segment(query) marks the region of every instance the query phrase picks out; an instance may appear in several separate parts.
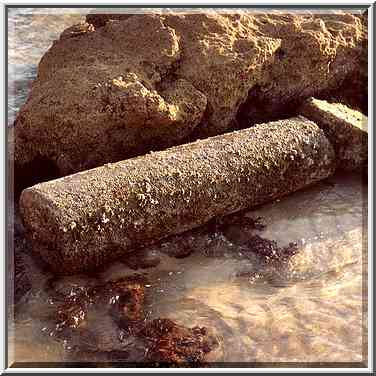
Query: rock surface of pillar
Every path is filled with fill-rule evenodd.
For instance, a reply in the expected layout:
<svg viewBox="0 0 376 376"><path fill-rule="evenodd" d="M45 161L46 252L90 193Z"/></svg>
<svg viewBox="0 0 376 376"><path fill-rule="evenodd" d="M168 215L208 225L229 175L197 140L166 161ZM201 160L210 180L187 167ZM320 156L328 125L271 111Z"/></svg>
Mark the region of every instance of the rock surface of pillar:
<svg viewBox="0 0 376 376"><path fill-rule="evenodd" d="M92 269L122 256L130 251L168 236L180 233L199 226L218 216L222 216L276 199L329 176L335 171L335 154L332 146L321 129L314 123L302 117L298 117L260 125L247 129L221 135L115 163L36 185L23 191L20 200L21 214L34 248L50 265L54 271L61 273L72 273Z"/></svg>

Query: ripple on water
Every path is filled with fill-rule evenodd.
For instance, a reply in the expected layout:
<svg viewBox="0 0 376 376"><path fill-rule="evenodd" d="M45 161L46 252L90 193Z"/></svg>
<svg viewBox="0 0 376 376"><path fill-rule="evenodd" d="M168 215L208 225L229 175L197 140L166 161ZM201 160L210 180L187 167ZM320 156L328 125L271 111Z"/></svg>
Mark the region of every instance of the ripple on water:
<svg viewBox="0 0 376 376"><path fill-rule="evenodd" d="M320 184L245 214L251 218L263 217L267 225L265 229L256 231L262 236L286 244L291 241L298 241L299 252L285 262L264 263L258 257L242 259L237 255L243 251L240 245L221 239L225 252L217 252L209 257L206 248L212 246L213 235L197 234L196 250L189 257L181 258L170 257L164 248L162 253L157 246L152 248L153 254L159 254L161 261L156 267L135 271L122 262L116 262L94 277L97 282L103 282L135 274L144 274L148 280L145 285L147 297L146 309L148 318L166 317L191 328L196 325L209 327L220 345L209 355L209 360L233 362L275 362L288 361L307 362L330 361L362 361L362 330L367 324L362 321L362 256L366 242L365 220L354 207L363 207L365 196L358 193L363 189L359 180L341 176L332 178L334 186ZM22 320L16 323L16 328L21 334L17 336L16 347L20 349L19 357L25 357L25 337L28 342L44 343L42 328L48 325L48 319L42 315L38 317L34 314L47 309L40 303L49 296L43 277L43 273L39 272L39 277L33 282L38 290L34 297L22 309ZM51 344L53 351L33 350L33 356L42 359L48 357L66 359L67 355L61 355L56 344ZM179 236L174 238L174 244L164 243L175 249L179 244ZM54 286L59 286L59 279L54 281ZM86 281L92 283L93 276ZM337 214L336 207L342 208ZM34 328L30 331L30 322Z"/></svg>

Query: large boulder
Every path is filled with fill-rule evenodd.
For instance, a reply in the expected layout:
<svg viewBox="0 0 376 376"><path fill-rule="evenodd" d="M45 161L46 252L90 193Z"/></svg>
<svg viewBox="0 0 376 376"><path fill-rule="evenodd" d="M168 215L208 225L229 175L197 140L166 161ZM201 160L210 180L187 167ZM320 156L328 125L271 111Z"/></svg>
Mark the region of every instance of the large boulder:
<svg viewBox="0 0 376 376"><path fill-rule="evenodd" d="M359 65L367 52L364 46L367 40L363 16L345 13L335 14L297 14L236 12L224 14L209 10L207 13L175 13L114 16L89 16L86 23L68 28L42 58L38 68L38 75L26 104L22 107L15 122L15 152L16 184L30 185L30 179L41 180L65 175L202 137L218 134L235 127L240 117L257 121L265 121L282 113L303 99L339 87L344 80L359 70Z"/></svg>

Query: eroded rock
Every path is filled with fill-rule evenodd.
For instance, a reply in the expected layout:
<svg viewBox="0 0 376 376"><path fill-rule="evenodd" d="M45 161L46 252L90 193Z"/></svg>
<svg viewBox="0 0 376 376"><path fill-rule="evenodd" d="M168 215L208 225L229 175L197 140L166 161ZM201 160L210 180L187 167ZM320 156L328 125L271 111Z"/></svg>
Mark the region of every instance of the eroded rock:
<svg viewBox="0 0 376 376"><path fill-rule="evenodd" d="M43 57L38 67L38 75L26 104L22 108L15 122L15 148L16 182L24 186L29 185L30 169L39 174L39 181L56 176L61 176L183 142L188 139L218 134L233 128L240 119L250 124L281 116L283 111L296 108L296 103L307 97L338 87L365 63L367 34L364 17L347 13L329 14L292 14L273 12L266 14L257 14L239 11L227 15L210 11L202 14L188 14L176 13L133 15L89 15L86 23L66 30Z"/></svg>
<svg viewBox="0 0 376 376"><path fill-rule="evenodd" d="M323 129L335 148L338 166L347 171L367 170L368 158L368 117L357 111L353 110L340 103L328 103L327 101L310 98L301 106L300 111L303 115L315 122Z"/></svg>
<svg viewBox="0 0 376 376"><path fill-rule="evenodd" d="M174 257L179 259L189 257L196 249L196 238L189 234L184 234L180 236L175 236L169 237L169 239L161 244L160 251L166 254L171 257Z"/></svg>
<svg viewBox="0 0 376 376"><path fill-rule="evenodd" d="M106 23L110 20L125 20L133 15L131 14L127 14L121 13L117 14L101 13L91 13L87 15L86 16L86 22L93 25L95 28L99 28L105 26Z"/></svg>
<svg viewBox="0 0 376 376"><path fill-rule="evenodd" d="M73 26L68 28L61 33L60 38L61 40L65 39L72 38L83 35L83 34L95 31L95 30L94 26L90 24L85 22L86 23L82 23L74 25Z"/></svg>
<svg viewBox="0 0 376 376"><path fill-rule="evenodd" d="M72 274L102 266L108 262L126 256L130 251L200 226L215 218L264 203L295 191L329 176L335 171L335 156L333 148L321 129L317 125L302 117L262 124L255 127L175 147L167 150L112 164L36 185L23 191L20 201L20 210L35 252L41 255L55 272Z"/></svg>

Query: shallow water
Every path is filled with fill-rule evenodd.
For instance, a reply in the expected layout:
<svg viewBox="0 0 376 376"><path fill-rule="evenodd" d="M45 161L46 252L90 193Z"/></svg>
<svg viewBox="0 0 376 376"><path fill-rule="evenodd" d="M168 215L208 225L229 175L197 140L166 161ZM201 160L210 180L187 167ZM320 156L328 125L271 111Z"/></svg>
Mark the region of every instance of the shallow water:
<svg viewBox="0 0 376 376"><path fill-rule="evenodd" d="M221 345L209 355L207 360L221 362L359 362L364 360L362 334L367 327L362 316L362 293L367 276L366 247L367 240L366 225L366 188L356 176L336 176L329 180L248 213L251 218L262 217L267 228L256 231L263 237L277 240L281 246L293 241L298 242L299 252L285 263L263 264L257 256L252 259L242 259L237 256L244 250L221 234L204 234L197 244L201 245L188 258L178 259L163 254L161 263L155 268L147 269L147 309L151 318L167 317L189 327L197 325L211 328ZM45 287L49 274L41 274L29 258L29 266L33 274L33 289L28 302L22 306L15 322L14 357L17 361L49 362L71 361L70 353L64 350L63 344L49 336L50 320L42 316L48 296ZM96 283L115 279L136 273L120 262L116 262L96 276ZM225 252L219 257L208 257L205 253L214 246Z"/></svg>
<svg viewBox="0 0 376 376"><path fill-rule="evenodd" d="M299 252L285 262L265 263L258 255L245 259L240 256L244 250L237 242L237 238L250 235L234 227L225 233L204 233L197 235L195 252L187 258L179 259L163 254L161 263L156 267L141 271L149 278L146 289L149 317L167 317L189 327L197 325L210 328L220 345L208 355L207 360L220 362L359 362L366 360L366 339L362 335L367 328L366 318L363 314L367 277L367 186L357 175L340 175L247 213L250 218L261 217L266 226L264 230L253 230L263 237L277 241L280 247L297 241ZM70 14L60 9L58 14L37 14L26 11L11 14L9 24L9 125L20 105L25 101L30 81L36 74L36 65L41 56L63 29L84 19L78 11ZM55 339L50 330L51 322L46 308L50 293L45 286L51 274L42 272L25 249L23 256L28 266L32 281L32 289L18 307L15 319L11 318L9 330L9 350L10 362L68 362L74 360L65 343ZM118 261L92 279L97 283L137 273ZM101 361L101 357L93 354L90 361ZM86 276L82 283L90 283L90 279ZM87 360L82 353L81 361Z"/></svg>

